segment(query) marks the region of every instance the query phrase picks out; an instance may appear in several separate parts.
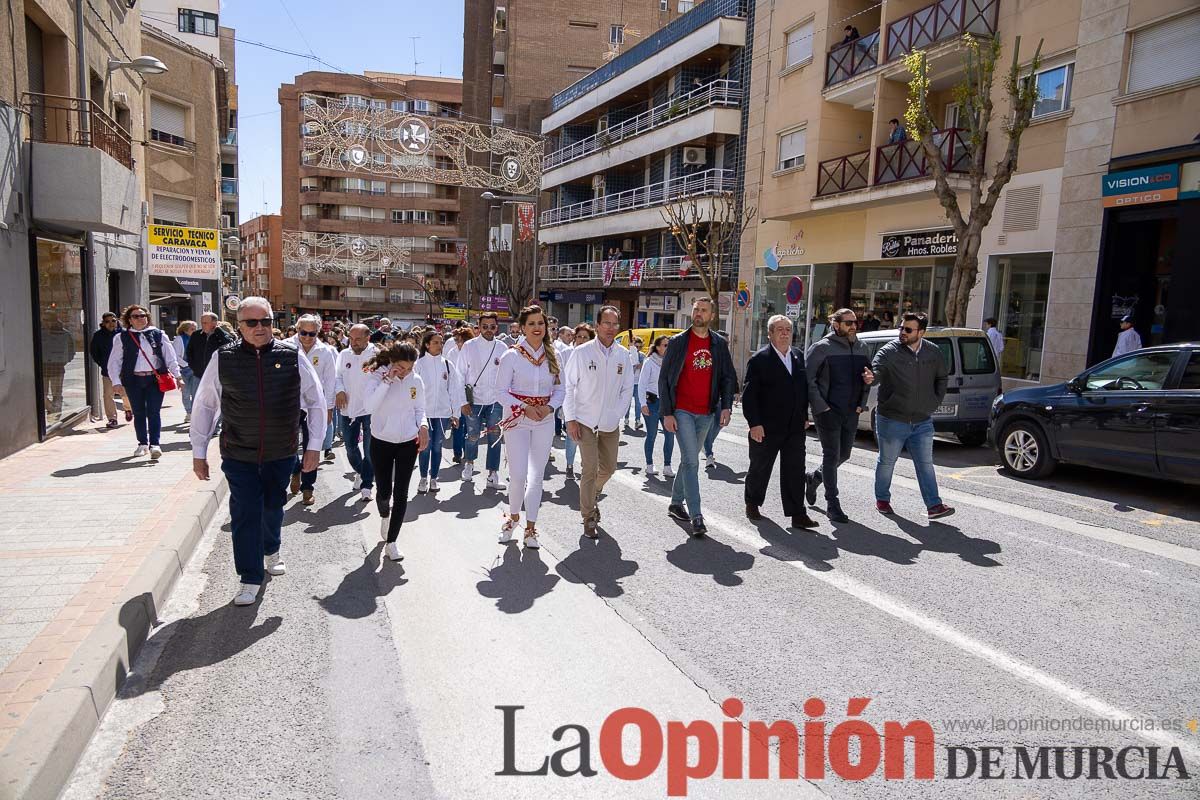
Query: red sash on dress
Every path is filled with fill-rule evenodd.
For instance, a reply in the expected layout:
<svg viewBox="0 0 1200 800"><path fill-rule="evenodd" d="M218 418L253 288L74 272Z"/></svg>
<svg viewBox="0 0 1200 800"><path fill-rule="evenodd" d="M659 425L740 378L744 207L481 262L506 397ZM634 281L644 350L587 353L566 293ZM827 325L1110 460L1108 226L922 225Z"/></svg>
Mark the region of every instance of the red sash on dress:
<svg viewBox="0 0 1200 800"><path fill-rule="evenodd" d="M512 396L521 401L521 405L510 405L510 416L501 421L499 426L503 432L517 425L521 417L525 416L524 405L537 406L545 406L549 404L550 396L529 396L514 394Z"/></svg>

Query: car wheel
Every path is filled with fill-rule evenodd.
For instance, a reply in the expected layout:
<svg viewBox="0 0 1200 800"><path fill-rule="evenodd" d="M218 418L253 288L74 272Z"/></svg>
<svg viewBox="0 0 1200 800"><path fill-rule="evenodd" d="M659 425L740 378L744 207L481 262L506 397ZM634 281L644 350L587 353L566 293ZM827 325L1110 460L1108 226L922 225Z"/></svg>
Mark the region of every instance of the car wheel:
<svg viewBox="0 0 1200 800"><path fill-rule="evenodd" d="M1019 420L1005 427L999 439L999 448L1004 470L1013 476L1029 479L1038 479L1046 476L1053 470L1055 463L1049 452L1045 436L1034 422Z"/></svg>
<svg viewBox="0 0 1200 800"><path fill-rule="evenodd" d="M961 444L968 447L977 447L983 445L986 441L986 432L972 431L965 433L957 434L956 437Z"/></svg>

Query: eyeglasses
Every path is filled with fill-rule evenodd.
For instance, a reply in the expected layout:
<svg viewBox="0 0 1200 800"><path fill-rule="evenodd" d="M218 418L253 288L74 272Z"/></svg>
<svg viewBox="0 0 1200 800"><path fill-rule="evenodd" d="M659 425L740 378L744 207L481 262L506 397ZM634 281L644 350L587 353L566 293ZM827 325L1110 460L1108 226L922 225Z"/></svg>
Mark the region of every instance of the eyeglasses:
<svg viewBox="0 0 1200 800"><path fill-rule="evenodd" d="M316 332L303 331L299 331L297 335L308 338L315 337L318 335Z"/></svg>
<svg viewBox="0 0 1200 800"><path fill-rule="evenodd" d="M839 324L849 327L857 327L859 323L857 320L840 320Z"/></svg>
<svg viewBox="0 0 1200 800"><path fill-rule="evenodd" d="M131 319L143 319L148 318L148 315L144 313L137 313L129 315Z"/></svg>
<svg viewBox="0 0 1200 800"><path fill-rule="evenodd" d="M919 331L919 327L902 327L901 329L904 333L913 334L917 333Z"/></svg>
<svg viewBox="0 0 1200 800"><path fill-rule="evenodd" d="M244 324L249 328L254 328L260 325L270 328L272 320L269 318L256 318L248 319L244 318L238 320L240 324Z"/></svg>

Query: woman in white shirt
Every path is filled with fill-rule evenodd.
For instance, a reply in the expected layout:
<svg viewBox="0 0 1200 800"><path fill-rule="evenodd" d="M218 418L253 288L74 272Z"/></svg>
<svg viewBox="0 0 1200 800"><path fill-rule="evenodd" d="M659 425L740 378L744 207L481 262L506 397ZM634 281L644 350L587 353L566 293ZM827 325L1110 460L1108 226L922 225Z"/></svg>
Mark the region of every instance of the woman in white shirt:
<svg viewBox="0 0 1200 800"><path fill-rule="evenodd" d="M377 505L381 518L381 534L386 537L386 554L389 559L398 561L404 559L396 542L406 512L411 475L419 453L428 446L429 436L425 410L425 392L422 379L413 372L418 356L416 348L408 343L397 343L384 347L362 367L368 375L364 396L366 412L371 415L371 460L377 483Z"/></svg>
<svg viewBox="0 0 1200 800"><path fill-rule="evenodd" d="M663 335L655 339L649 355L644 362L639 379L637 395L641 403L641 413L646 419L646 434L644 442L644 450L646 463L645 474L646 478L653 478L657 476L654 464L654 448L660 423L658 390L662 359L665 354L670 337ZM675 435L664 428L664 463L663 476L667 478L675 477L671 465L674 448Z"/></svg>
<svg viewBox="0 0 1200 800"><path fill-rule="evenodd" d="M646 357L642 350L645 341L638 337L633 337L631 332L631 342L628 350L630 367L633 371L635 376L635 385L630 408L625 410L624 423L628 428L630 411L632 412L635 420L635 430L642 430L642 416L639 412L642 404L640 386L637 379L642 369Z"/></svg>
<svg viewBox="0 0 1200 800"><path fill-rule="evenodd" d="M574 328L575 333L571 350L563 363L563 367L568 363L575 349L596 337L594 329L589 323L580 323ZM566 479L575 479L574 464L578 443L568 435L565 439Z"/></svg>
<svg viewBox="0 0 1200 800"><path fill-rule="evenodd" d="M538 549L536 522L542 497L542 484L553 440L553 415L563 402L565 390L560 378L561 369L554 346L546 341L547 317L539 306L528 306L521 311L518 319L523 335L517 343L502 355L496 372L495 385L498 401L501 405L501 423L509 464L509 514L502 527L499 542L505 544L515 541L513 534L519 522L522 505L526 516L524 546Z"/></svg>
<svg viewBox="0 0 1200 800"><path fill-rule="evenodd" d="M452 436L453 463L461 464L463 460L466 440L466 417L458 412L458 424L454 429ZM452 336L455 346L451 352L444 353L447 359L456 369L458 364L458 358L465 343L474 337L469 327L463 327L455 330Z"/></svg>
<svg viewBox="0 0 1200 800"><path fill-rule="evenodd" d="M420 452L418 461L420 474L418 493L438 492L437 478L439 473L443 440L445 433L458 427L460 410L466 401L461 376L457 369L443 354L443 335L431 328L423 336L420 350L421 356L416 365L416 372L424 384L426 395L425 413L429 423L430 446Z"/></svg>
<svg viewBox="0 0 1200 800"><path fill-rule="evenodd" d="M151 460L158 460L162 454L160 443L161 425L161 411L164 395L159 386L158 375L169 373L179 381L182 377L175 351L165 333L149 323L149 310L139 305L131 305L124 310L122 317L123 331L114 339L108 365L108 373L115 389L121 388L133 410L135 431L138 443L133 456L138 458L149 452Z"/></svg>

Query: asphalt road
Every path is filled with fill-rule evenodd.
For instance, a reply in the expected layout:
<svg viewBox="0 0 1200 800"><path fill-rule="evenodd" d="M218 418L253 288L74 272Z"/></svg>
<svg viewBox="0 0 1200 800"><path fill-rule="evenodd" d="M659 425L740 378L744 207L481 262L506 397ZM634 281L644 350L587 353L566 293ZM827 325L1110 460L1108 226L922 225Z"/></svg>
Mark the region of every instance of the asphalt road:
<svg viewBox="0 0 1200 800"><path fill-rule="evenodd" d="M718 465L700 479L710 536L695 540L665 514L670 484L642 476L641 433L624 433L620 472L607 487L599 542L582 538L574 485L552 463L540 522L541 553L496 545L501 497L455 480L457 466L445 470L440 494L413 500L401 538L405 562L382 562L377 514L349 491L343 454L320 472L317 507L289 506L283 539L288 575L270 580L258 605L243 610L229 605L235 586L226 518L215 523L80 767L66 798L204 798L221 796L311 798L569 798L666 797L673 728L660 767L643 780L619 780L601 761L601 732L607 715L626 706L647 709L659 722L708 720L732 753L740 741L719 704L731 697L744 703L743 721L824 722L826 737L852 714L882 732L887 721L927 721L935 735L935 779L915 780L910 740L904 780L884 780L882 765L865 781L844 780L829 766L823 779L779 780L775 754L768 781L719 777L687 782L689 797L984 798L1152 798L1200 796L1200 732L1185 726L1200 714L1200 648L1195 635L1200 599L1200 508L1187 488L1066 467L1043 483L1021 483L999 473L992 452L940 441L935 448L940 484L956 515L926 522L909 462L898 465L892 500L900 516L883 518L872 507L873 446L865 437L842 475L843 504L853 523L834 526L815 508L819 531L787 530L774 485L757 525L744 518L745 425L736 420L717 440ZM1192 780L1014 780L1017 747L1159 747L1159 772L1175 746ZM513 731L513 767L527 772L586 735L593 777L504 776L506 712ZM1005 779L947 778L948 746L1001 747ZM705 757L694 741L674 755L694 763ZM626 761L639 759L637 737L625 729ZM565 772L579 768L580 747L560 758ZM1171 722L1169 730L1144 730L1147 719ZM848 710L849 698L870 698L865 709ZM804 705L811 697L825 701L824 715ZM808 459L815 466L820 447L810 438ZM1145 749L1128 771L1147 767ZM850 762L862 754L852 739Z"/></svg>

